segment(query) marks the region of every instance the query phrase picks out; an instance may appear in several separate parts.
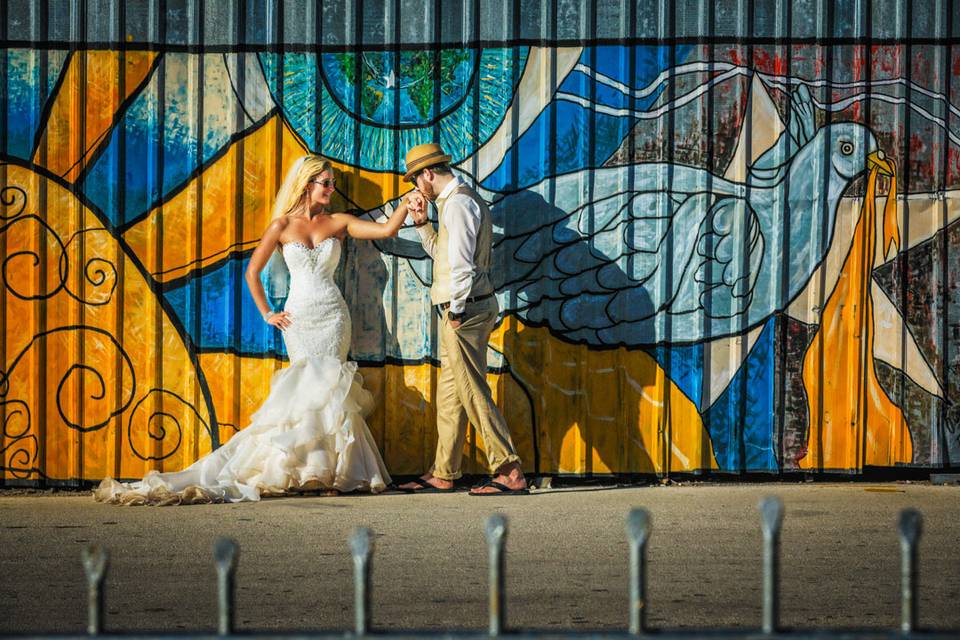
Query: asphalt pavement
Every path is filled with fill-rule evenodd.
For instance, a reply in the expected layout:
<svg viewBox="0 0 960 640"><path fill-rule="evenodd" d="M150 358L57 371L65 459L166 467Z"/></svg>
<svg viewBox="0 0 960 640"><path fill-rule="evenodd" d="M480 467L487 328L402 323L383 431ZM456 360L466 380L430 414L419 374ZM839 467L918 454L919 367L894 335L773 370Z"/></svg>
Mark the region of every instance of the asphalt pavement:
<svg viewBox="0 0 960 640"><path fill-rule="evenodd" d="M348 630L353 624L353 565L346 540L358 525L374 531L372 622L375 629L482 630L487 623L487 553L483 524L492 513L506 514L509 524L506 548L507 625L512 628L566 630L625 629L627 625L628 549L624 518L632 507L648 508L653 524L648 550L648 623L660 629L759 627L761 618L761 530L757 505L762 496L778 495L787 507L782 537L782 625L794 628L898 627L900 616L900 553L895 524L900 510L912 506L924 514L920 556L919 617L923 627L960 629L960 488L916 482L871 484L855 483L694 484L633 487L590 486L536 491L528 496L478 498L465 495L299 496L242 504L177 507L119 507L95 503L87 494L0 491L0 633L82 632L85 624L85 583L79 555L84 545L101 544L110 550L105 627L110 631L213 631L216 627L216 585L212 549L218 536L234 538L241 548L237 579L237 625L239 631Z"/></svg>

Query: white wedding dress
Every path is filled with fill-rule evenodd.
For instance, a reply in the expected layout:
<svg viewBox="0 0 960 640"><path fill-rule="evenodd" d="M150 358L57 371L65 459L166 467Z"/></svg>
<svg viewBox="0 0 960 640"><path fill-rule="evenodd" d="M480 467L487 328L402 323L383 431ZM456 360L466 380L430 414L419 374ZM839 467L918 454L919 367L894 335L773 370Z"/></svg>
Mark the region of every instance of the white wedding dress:
<svg viewBox="0 0 960 640"><path fill-rule="evenodd" d="M352 333L348 308L333 278L341 252L339 239L328 238L312 249L301 243L288 243L282 248L290 275L290 287L285 309L290 314L292 324L282 333L291 364L274 375L268 397L251 417L251 424L232 437L229 442L180 472L148 472L141 482L125 484L107 477L94 492L96 500L118 504L173 504L254 501L263 496L326 488L342 491L382 491L391 480L364 418L372 408L372 395L364 389L355 363L346 361Z"/></svg>

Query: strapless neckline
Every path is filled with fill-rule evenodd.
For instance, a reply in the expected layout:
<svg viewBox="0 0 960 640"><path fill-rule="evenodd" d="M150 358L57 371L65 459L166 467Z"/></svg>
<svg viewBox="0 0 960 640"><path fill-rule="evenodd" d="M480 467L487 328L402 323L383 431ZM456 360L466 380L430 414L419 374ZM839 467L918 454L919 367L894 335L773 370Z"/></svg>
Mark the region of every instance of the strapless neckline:
<svg viewBox="0 0 960 640"><path fill-rule="evenodd" d="M333 240L338 240L337 236L329 236L312 247L309 246L305 243L300 241L296 241L285 243L282 247L294 246L298 246L308 251L314 251L324 246L328 241Z"/></svg>

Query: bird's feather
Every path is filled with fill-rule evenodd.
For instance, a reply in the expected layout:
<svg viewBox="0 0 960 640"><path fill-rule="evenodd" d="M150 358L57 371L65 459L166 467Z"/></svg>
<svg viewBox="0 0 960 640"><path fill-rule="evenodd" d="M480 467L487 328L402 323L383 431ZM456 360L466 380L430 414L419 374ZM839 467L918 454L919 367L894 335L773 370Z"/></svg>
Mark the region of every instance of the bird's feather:
<svg viewBox="0 0 960 640"><path fill-rule="evenodd" d="M803 83L790 95L790 117L787 131L780 135L776 143L756 160L750 170L755 182L760 181L768 185L785 177L785 170L798 150L806 144L816 134L816 123L814 107L809 91Z"/></svg>
<svg viewBox="0 0 960 640"><path fill-rule="evenodd" d="M790 102L791 114L789 120L789 132L795 143L799 146L806 144L814 136L816 129L815 109L809 90L805 84L800 84L796 90L792 93Z"/></svg>
<svg viewBox="0 0 960 640"><path fill-rule="evenodd" d="M698 306L707 316L717 318L732 317L745 313L752 300L753 289L762 265L764 241L757 215L746 202L727 199L713 209L701 229L692 266L694 279L698 286L693 289L698 292Z"/></svg>

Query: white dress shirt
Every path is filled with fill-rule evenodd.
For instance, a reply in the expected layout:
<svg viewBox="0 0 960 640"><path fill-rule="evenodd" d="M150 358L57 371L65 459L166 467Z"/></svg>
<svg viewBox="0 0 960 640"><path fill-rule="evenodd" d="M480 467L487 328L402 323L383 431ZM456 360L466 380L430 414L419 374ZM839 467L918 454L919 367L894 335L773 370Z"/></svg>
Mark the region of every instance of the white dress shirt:
<svg viewBox="0 0 960 640"><path fill-rule="evenodd" d="M472 288L476 270L474 258L481 219L481 209L474 199L464 194L452 194L455 190L465 183L455 175L438 196L436 202L438 209L443 208L439 223L444 225L448 235L448 260L450 271L450 297L449 310L453 313L462 313ZM424 249L431 257L435 257L437 236L431 225L425 225L417 228Z"/></svg>

